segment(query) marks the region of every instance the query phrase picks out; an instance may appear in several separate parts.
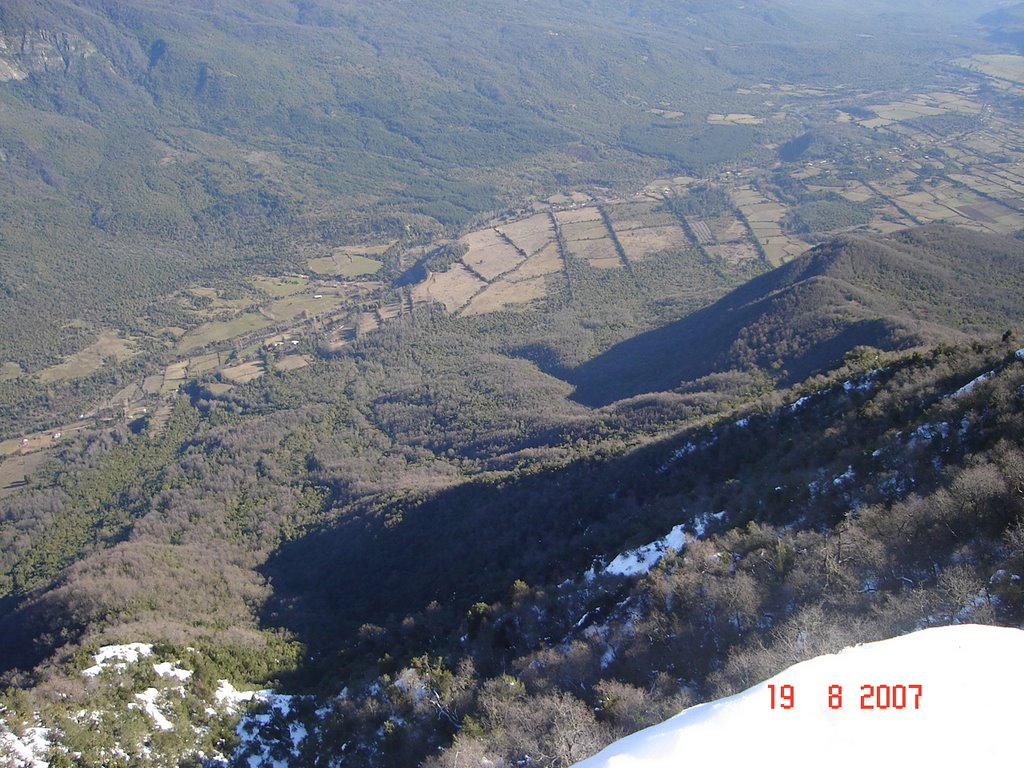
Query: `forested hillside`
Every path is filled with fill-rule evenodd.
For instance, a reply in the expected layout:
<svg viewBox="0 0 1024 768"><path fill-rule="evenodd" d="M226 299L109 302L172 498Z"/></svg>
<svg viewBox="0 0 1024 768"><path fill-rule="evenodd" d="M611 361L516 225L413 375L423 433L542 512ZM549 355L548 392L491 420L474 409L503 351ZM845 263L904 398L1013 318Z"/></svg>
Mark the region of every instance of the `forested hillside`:
<svg viewBox="0 0 1024 768"><path fill-rule="evenodd" d="M845 24L802 3L785 12L761 1L723 8L718 3L586 4L570 1L525 6L494 2L464 4L290 3L130 3L50 0L6 3L0 13L0 86L6 107L0 117L0 164L3 250L0 265L0 308L5 320L0 359L34 372L87 345L103 327L158 338L167 323L165 297L195 282L232 281L258 270L294 270L319 250L351 239L399 237L415 242L494 211L573 185L629 185L667 169L695 171L751 153L753 130L745 126L706 126L702 113L743 111L755 99L734 93L737 77L871 82L875 86L921 75L923 64L941 53L922 40L915 56L895 55L886 41L869 38L826 45L819 36L824 27L840 38ZM870 55L845 55L854 44Z"/></svg>
<svg viewBox="0 0 1024 768"><path fill-rule="evenodd" d="M163 658L184 658L186 646L217 661L202 674L283 686L333 695L344 686L371 685L303 724L311 736L306 748L328 755L343 741L359 745L360 764L410 765L446 744L509 760L535 742L548 754L561 717L576 714L588 739L541 762L559 765L688 701L743 685L806 652L954 618L967 609L974 620L1019 621L1018 559L1019 387L1024 370L1010 332L999 342L961 342L911 354L851 345L836 366L789 392L750 388L758 374L708 376L679 389L593 410L573 402L571 387L509 352L503 323L420 312L301 372L274 372L220 396L196 381L160 435L126 430L75 439L27 490L3 503L5 678L33 691L9 704L87 738L56 704L89 650L105 642L157 642ZM954 270L959 249L989 255L970 269L1020 263L1019 244L941 229L829 246L752 284L780 285L824 262L860 296L879 291L879 266L901 265L903 281L884 280L888 297L944 274L971 296L971 270ZM679 524L698 538L640 582L615 576L614 554L660 537ZM989 338L1021 317L1009 293L988 303ZM977 330L952 316L931 318L930 331L963 340ZM774 321L797 330L809 307L782 303ZM106 685L88 685L71 700L108 702ZM408 692L421 685L438 695L443 716ZM402 674L422 681L381 695ZM791 644L796 632L810 632L814 643ZM516 679L504 694L500 674L511 670ZM90 736L95 755L114 746ZM188 750L190 742L179 735L168 750Z"/></svg>
<svg viewBox="0 0 1024 768"><path fill-rule="evenodd" d="M563 0L393 3L341 0L8 0L0 15L0 766L382 766L563 768L689 704L735 693L804 657L944 623L1024 623L1024 324L1024 130L1018 8L990 2L791 0Z"/></svg>
<svg viewBox="0 0 1024 768"><path fill-rule="evenodd" d="M681 320L627 340L581 365L569 377L577 386L575 399L598 406L636 394L673 389L715 373L761 369L786 386L833 367L858 344L887 349L900 349L1004 327L1011 328L1018 322L1024 278L1020 270L1024 247L1010 240L941 227L905 231L879 242L851 238L834 241L813 250L780 269L749 282L712 305Z"/></svg>

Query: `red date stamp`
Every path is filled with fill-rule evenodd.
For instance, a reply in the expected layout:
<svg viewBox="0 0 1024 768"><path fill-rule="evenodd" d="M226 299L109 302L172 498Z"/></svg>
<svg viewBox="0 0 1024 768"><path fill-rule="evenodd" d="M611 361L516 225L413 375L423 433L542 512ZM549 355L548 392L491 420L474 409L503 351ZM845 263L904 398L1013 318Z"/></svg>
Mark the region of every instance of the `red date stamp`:
<svg viewBox="0 0 1024 768"><path fill-rule="evenodd" d="M902 710L907 709L920 710L923 693L923 686L919 684L865 684L860 686L859 710ZM777 685L769 683L770 708L787 710L796 708L796 695L795 686L788 684ZM844 708L844 690L842 685L834 684L827 688L827 704L830 709L837 710Z"/></svg>

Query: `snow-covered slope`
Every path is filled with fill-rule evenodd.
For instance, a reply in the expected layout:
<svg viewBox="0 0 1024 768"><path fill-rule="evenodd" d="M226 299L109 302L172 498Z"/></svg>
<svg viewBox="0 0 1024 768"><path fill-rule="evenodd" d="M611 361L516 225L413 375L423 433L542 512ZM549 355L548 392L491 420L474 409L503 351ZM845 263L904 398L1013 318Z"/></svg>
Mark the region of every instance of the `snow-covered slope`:
<svg viewBox="0 0 1024 768"><path fill-rule="evenodd" d="M895 639L859 646L797 664L775 677L734 696L688 709L663 723L621 740L580 764L576 768L677 768L710 760L736 765L815 766L894 766L1019 765L1020 695L1024 687L1024 630L968 625L928 629Z"/></svg>

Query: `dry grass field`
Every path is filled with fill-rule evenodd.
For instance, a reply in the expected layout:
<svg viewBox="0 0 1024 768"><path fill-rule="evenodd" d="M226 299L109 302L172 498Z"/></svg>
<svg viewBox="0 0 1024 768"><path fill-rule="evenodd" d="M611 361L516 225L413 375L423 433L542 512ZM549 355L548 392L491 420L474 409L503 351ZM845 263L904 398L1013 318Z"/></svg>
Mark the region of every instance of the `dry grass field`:
<svg viewBox="0 0 1024 768"><path fill-rule="evenodd" d="M517 281L562 272L564 265L556 244L552 242L522 263L517 270L509 276L510 280Z"/></svg>
<svg viewBox="0 0 1024 768"><path fill-rule="evenodd" d="M500 310L511 306L524 304L536 299L544 298L546 290L546 279L543 275L520 281L503 280L490 286L474 297L460 314L471 315Z"/></svg>
<svg viewBox="0 0 1024 768"><path fill-rule="evenodd" d="M267 316L276 321L290 321L300 317L310 317L335 312L344 300L334 292L325 291L321 293L318 289L312 288L307 291L290 295L273 302L267 311Z"/></svg>
<svg viewBox="0 0 1024 768"><path fill-rule="evenodd" d="M360 312L356 319L355 331L358 336L378 329L380 324L376 312Z"/></svg>
<svg viewBox="0 0 1024 768"><path fill-rule="evenodd" d="M596 220L586 221L571 223L559 226L564 239L568 241L581 240L593 240L605 238L609 236L608 230L601 218Z"/></svg>
<svg viewBox="0 0 1024 768"><path fill-rule="evenodd" d="M281 298L298 293L308 288L310 283L309 278L302 276L287 276L283 277L259 277L252 279L251 283L257 289L275 298Z"/></svg>
<svg viewBox="0 0 1024 768"><path fill-rule="evenodd" d="M281 358L274 363L274 367L278 370L283 371L292 371L301 369L310 365L313 361L309 356L300 354L290 354Z"/></svg>
<svg viewBox="0 0 1024 768"><path fill-rule="evenodd" d="M554 214L557 224L563 228L567 225L588 222L601 221L601 216L596 207L589 206L583 208L559 211Z"/></svg>
<svg viewBox="0 0 1024 768"><path fill-rule="evenodd" d="M221 395L226 393L233 389L235 385L222 382L211 382L206 384L206 388L214 395Z"/></svg>
<svg viewBox="0 0 1024 768"><path fill-rule="evenodd" d="M423 282L415 286L412 292L414 302L441 302L449 312L454 312L466 305L473 296L488 285L461 264L456 264L446 272L432 274Z"/></svg>
<svg viewBox="0 0 1024 768"><path fill-rule="evenodd" d="M622 266L622 262L610 238L606 236L600 239L572 240L566 240L566 247L573 256L585 260L592 266L598 268L617 268Z"/></svg>
<svg viewBox="0 0 1024 768"><path fill-rule="evenodd" d="M496 229L514 242L517 247L527 254L532 256L554 241L555 235L550 218L547 214L536 214L525 219L498 227Z"/></svg>
<svg viewBox="0 0 1024 768"><path fill-rule="evenodd" d="M5 362L0 367L0 381L2 381L16 378L25 372L17 362Z"/></svg>
<svg viewBox="0 0 1024 768"><path fill-rule="evenodd" d="M463 257L464 264L488 282L513 269L523 261L523 255L509 244L494 229L487 229L470 233L459 240L470 248Z"/></svg>
<svg viewBox="0 0 1024 768"><path fill-rule="evenodd" d="M221 373L221 377L233 383L239 384L246 383L264 374L266 369L263 363L259 361L249 361L222 369Z"/></svg>
<svg viewBox="0 0 1024 768"><path fill-rule="evenodd" d="M0 461L0 499L17 492L25 484L26 476L33 474L46 460L49 455L41 450L32 453L23 455L11 455ZM0 450L0 456L4 451Z"/></svg>
<svg viewBox="0 0 1024 768"><path fill-rule="evenodd" d="M759 125L764 124L765 120L750 114L743 113L717 114L708 114L707 123L718 125Z"/></svg>
<svg viewBox="0 0 1024 768"><path fill-rule="evenodd" d="M619 241L628 259L632 261L640 261L658 252L675 248L680 248L686 246L686 238L680 226L676 225L621 231L617 232Z"/></svg>
<svg viewBox="0 0 1024 768"><path fill-rule="evenodd" d="M377 314L380 320L387 321L393 319L402 315L405 310L405 308L402 303L390 303L382 305L377 311Z"/></svg>
<svg viewBox="0 0 1024 768"><path fill-rule="evenodd" d="M307 262L308 269L316 274L339 277L350 278L374 274L380 270L383 265L380 261L358 253L354 253L351 249L336 249L331 256L313 259Z"/></svg>
<svg viewBox="0 0 1024 768"><path fill-rule="evenodd" d="M659 227L679 226L677 221L673 214L662 209L663 203L648 200L641 203L630 202L611 205L607 206L606 211L613 228L620 238L623 231Z"/></svg>
<svg viewBox="0 0 1024 768"><path fill-rule="evenodd" d="M1024 84L1024 56L1009 54L989 54L987 55L977 55L955 60L953 63L967 70L986 74L990 77L1019 84Z"/></svg>
<svg viewBox="0 0 1024 768"><path fill-rule="evenodd" d="M746 241L720 245L708 246L706 249L708 253L727 262L734 263L755 260L759 258L759 254L755 246L751 243Z"/></svg>

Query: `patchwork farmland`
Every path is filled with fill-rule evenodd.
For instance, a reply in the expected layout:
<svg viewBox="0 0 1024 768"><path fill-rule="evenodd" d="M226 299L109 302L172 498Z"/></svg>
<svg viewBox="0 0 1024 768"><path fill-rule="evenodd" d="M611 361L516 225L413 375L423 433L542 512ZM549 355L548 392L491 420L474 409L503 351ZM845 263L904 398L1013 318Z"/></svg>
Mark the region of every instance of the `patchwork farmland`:
<svg viewBox="0 0 1024 768"><path fill-rule="evenodd" d="M183 321L157 329L151 338L130 338L99 328L95 344L38 374L43 382L60 382L94 373L112 357L122 361L150 355L156 361L144 375L109 394L70 424L0 443L0 491L13 489L63 437L85 427L144 418L149 430L163 430L181 388L198 379L211 394L221 394L271 372L304 369L419 305L435 304L458 316L527 310L574 289L570 280L616 278L641 290L670 272L683 282L688 268L699 262L712 269L757 271L783 264L822 240L847 232L887 232L919 224L945 222L1001 234L1024 232L1024 129L1016 112L1024 94L1024 57L1001 55L956 60L932 88L894 93L861 92L843 87L810 88L797 83L763 83L736 90L749 100L742 112L706 115L707 124L755 126L769 136L806 135L791 154L774 138L763 142L766 161L754 167L719 167L701 177L677 174L655 179L632 193L604 189L574 190L532 203L523 214L497 219L458 238L459 259L411 284L389 288L385 260L405 270L423 262L440 243L404 242L342 244L310 254L303 273L257 276L236 285L194 286L167 299ZM0 379L11 380L24 374L17 365L0 363ZM701 301L700 288L678 284L677 293ZM665 120L683 115L663 110Z"/></svg>

